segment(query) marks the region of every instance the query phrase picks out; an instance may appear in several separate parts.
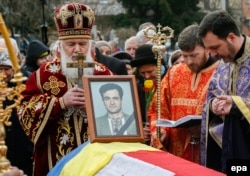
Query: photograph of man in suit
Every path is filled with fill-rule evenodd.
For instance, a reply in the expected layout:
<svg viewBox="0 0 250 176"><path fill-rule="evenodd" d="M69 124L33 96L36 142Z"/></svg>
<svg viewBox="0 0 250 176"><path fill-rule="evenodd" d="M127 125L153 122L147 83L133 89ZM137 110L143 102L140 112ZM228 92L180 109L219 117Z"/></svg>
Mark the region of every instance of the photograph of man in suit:
<svg viewBox="0 0 250 176"><path fill-rule="evenodd" d="M135 118L133 113L130 115L125 113L122 108L123 90L118 84L111 83L107 83L103 85L102 85L99 90L102 100L106 110L105 114L99 117L96 117L95 121L96 127L97 136L108 135L106 136L113 135L138 135ZM131 104L133 104L132 101Z"/></svg>

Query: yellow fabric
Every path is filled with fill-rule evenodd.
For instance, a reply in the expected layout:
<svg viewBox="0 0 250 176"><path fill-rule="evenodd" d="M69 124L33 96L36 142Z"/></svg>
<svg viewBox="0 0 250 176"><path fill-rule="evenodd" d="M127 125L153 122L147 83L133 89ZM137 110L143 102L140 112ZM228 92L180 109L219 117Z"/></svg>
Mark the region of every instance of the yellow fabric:
<svg viewBox="0 0 250 176"><path fill-rule="evenodd" d="M132 152L141 150L154 151L161 151L144 144L138 143L128 143L115 142L111 143L95 143L89 144L81 150L82 151L78 154L67 163L64 167L60 174L60 176L78 176L82 175L87 176L93 176L109 162L114 154L122 152Z"/></svg>
<svg viewBox="0 0 250 176"><path fill-rule="evenodd" d="M45 52L44 52L38 57L41 58L49 55L49 52L47 51Z"/></svg>
<svg viewBox="0 0 250 176"><path fill-rule="evenodd" d="M240 96L232 96L232 98L234 102L240 110L247 120L250 125L250 111L248 107L247 107L245 103L241 98Z"/></svg>

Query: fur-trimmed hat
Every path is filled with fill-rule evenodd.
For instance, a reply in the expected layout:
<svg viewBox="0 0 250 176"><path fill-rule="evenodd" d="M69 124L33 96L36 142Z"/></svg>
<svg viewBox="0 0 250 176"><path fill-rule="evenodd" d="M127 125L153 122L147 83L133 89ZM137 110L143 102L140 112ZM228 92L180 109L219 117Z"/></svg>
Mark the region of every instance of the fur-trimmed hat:
<svg viewBox="0 0 250 176"><path fill-rule="evenodd" d="M157 64L157 59L155 59L155 56L152 50L153 45L149 44L144 44L140 46L136 49L135 54L135 59L131 61L131 66L134 67L139 67L144 65L153 64Z"/></svg>
<svg viewBox="0 0 250 176"><path fill-rule="evenodd" d="M70 3L61 6L57 8L56 9L54 13L54 20L57 28L58 34L58 39L81 38L90 39L91 39L91 32L93 24L95 20L95 18L93 10L88 6L84 4L80 3Z"/></svg>

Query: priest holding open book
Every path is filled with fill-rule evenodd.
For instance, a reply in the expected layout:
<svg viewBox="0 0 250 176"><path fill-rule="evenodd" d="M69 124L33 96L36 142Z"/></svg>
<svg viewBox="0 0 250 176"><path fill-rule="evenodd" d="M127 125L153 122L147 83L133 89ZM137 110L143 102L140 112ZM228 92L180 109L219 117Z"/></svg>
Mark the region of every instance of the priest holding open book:
<svg viewBox="0 0 250 176"><path fill-rule="evenodd" d="M161 82L161 118L176 121L188 115L201 115L203 106L207 93L207 88L212 75L219 62L217 58L210 57L203 44L200 38L197 37L199 26L197 25L190 25L181 32L178 38L178 45L186 62L170 67L166 75ZM199 145L200 137L200 123L196 123L189 127L163 127L166 133L164 144L167 151L175 155L200 164L200 143ZM148 111L148 115L151 128L152 139L156 130L157 116L157 105L156 94Z"/></svg>

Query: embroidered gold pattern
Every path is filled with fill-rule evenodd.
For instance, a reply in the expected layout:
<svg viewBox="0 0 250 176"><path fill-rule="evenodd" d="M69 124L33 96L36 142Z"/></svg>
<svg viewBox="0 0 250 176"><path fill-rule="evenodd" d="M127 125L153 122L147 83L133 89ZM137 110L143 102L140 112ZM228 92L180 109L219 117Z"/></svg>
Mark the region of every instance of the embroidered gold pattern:
<svg viewBox="0 0 250 176"><path fill-rule="evenodd" d="M86 6L86 12L85 10L81 10L81 8L79 4L75 3L74 5L78 16L81 11L82 16L86 17L87 19L88 17L88 24L89 26L92 25L95 19L93 10L90 7ZM56 16L57 19L60 19L63 26L67 26L68 24L67 19L73 16L74 16L75 12L71 11L70 11L67 9L68 5L66 5L62 7L60 11Z"/></svg>
<svg viewBox="0 0 250 176"><path fill-rule="evenodd" d="M93 23L95 19L93 10L87 6L86 5L87 10L85 11L80 12L82 13L84 17L88 18L89 22L88 23L88 25L94 24Z"/></svg>
<svg viewBox="0 0 250 176"><path fill-rule="evenodd" d="M32 127L32 124L34 120L35 114L36 112L41 110L41 109L37 109L37 104L40 104L41 100L43 96L39 96L37 97L33 97L29 102L25 102L20 109L19 114L23 114L19 116L23 117L20 120L22 123L24 131L25 131L26 135L30 136L31 134L33 142L36 136L37 131L39 127L42 122L44 115L44 111L40 112L39 120L36 125L36 127ZM48 103L49 102L45 101L42 106L42 109L45 109ZM30 113L27 113L28 112Z"/></svg>
<svg viewBox="0 0 250 176"><path fill-rule="evenodd" d="M69 6L66 5L62 7L60 11L56 16L57 19L60 19L63 26L67 26L68 24L67 20L68 18L73 16L74 12L69 11L67 8Z"/></svg>
<svg viewBox="0 0 250 176"><path fill-rule="evenodd" d="M58 144L58 151L56 155L57 160L58 160L63 156L65 155L72 150L73 146L73 142L75 137L73 132L69 131L71 130L71 128L68 122L69 118L65 117L64 118L59 120L58 123L60 125L57 131L58 136L56 138Z"/></svg>
<svg viewBox="0 0 250 176"><path fill-rule="evenodd" d="M58 87L64 87L65 85L65 83L61 81L57 81L59 80L54 76L50 76L49 79L50 82L45 82L43 86L43 88L47 91L51 89L51 93L54 95L56 95L60 92L60 88Z"/></svg>
<svg viewBox="0 0 250 176"><path fill-rule="evenodd" d="M198 106L199 104L199 99L182 98L172 98L171 101L171 105L177 105L192 106Z"/></svg>

